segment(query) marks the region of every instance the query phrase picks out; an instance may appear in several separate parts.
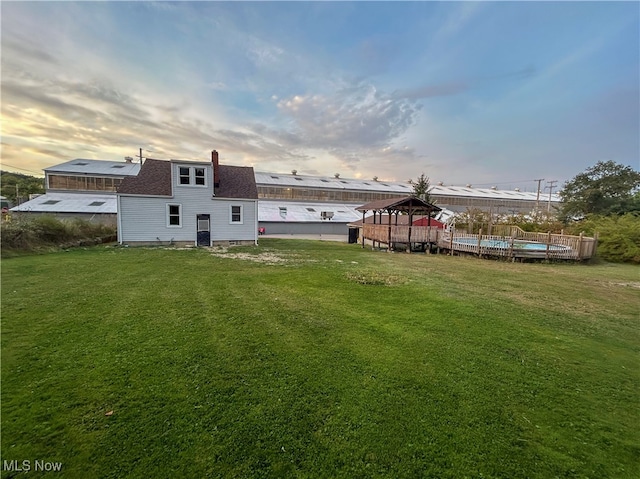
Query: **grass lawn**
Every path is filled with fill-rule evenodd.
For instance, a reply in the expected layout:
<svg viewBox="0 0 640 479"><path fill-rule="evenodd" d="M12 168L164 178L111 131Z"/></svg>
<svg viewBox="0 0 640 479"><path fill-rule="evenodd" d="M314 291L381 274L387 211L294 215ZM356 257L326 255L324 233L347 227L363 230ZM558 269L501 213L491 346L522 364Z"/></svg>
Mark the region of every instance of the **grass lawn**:
<svg viewBox="0 0 640 479"><path fill-rule="evenodd" d="M432 255L377 252L341 243L270 239L256 247L224 250L99 247L2 260L1 417L2 477L121 478L290 477L311 478L640 478L640 268L627 265L521 264ZM36 460L62 464L62 473L35 471ZM15 469L25 460L32 469L26 474Z"/></svg>

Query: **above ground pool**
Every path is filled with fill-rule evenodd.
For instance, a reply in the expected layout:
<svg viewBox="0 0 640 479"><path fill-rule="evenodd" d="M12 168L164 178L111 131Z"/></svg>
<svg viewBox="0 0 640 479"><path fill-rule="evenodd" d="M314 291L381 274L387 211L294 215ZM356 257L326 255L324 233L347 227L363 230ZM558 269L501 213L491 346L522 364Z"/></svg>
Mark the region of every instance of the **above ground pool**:
<svg viewBox="0 0 640 479"><path fill-rule="evenodd" d="M532 251L547 251L547 243L529 242L521 240L513 240L513 249ZM480 242L480 246L484 248L505 249L511 249L511 242L506 240L482 239ZM477 246L479 241L475 238L454 238L452 243L456 244ZM548 245L549 251L566 251L571 249L569 246L552 244Z"/></svg>

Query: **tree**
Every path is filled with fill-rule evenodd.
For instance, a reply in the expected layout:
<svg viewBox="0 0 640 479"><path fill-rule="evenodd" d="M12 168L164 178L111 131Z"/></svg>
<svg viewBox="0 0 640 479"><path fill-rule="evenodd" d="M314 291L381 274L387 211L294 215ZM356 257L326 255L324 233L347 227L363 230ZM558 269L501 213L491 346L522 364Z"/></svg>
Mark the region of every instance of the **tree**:
<svg viewBox="0 0 640 479"><path fill-rule="evenodd" d="M0 171L0 175L1 195L6 197L13 203L19 203L29 198L29 194L40 194L44 193L43 178L39 178L32 176L19 173Z"/></svg>
<svg viewBox="0 0 640 479"><path fill-rule="evenodd" d="M428 178L423 172L414 183L412 180L413 188L413 196L417 197L423 200L428 203L433 204L433 202L430 196L430 191L431 189L429 176Z"/></svg>
<svg viewBox="0 0 640 479"><path fill-rule="evenodd" d="M617 215L640 210L640 198L636 192L640 187L640 173L629 166L618 164L613 161L602 161L584 171L565 183L559 194L561 198L560 215L565 221L574 218L582 218L593 214L608 215Z"/></svg>

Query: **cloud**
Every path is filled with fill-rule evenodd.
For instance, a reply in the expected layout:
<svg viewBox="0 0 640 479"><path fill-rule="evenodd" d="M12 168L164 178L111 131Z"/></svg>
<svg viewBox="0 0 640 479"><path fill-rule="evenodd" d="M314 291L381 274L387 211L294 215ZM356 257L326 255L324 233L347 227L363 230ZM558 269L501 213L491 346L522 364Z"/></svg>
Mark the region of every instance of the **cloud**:
<svg viewBox="0 0 640 479"><path fill-rule="evenodd" d="M294 133L308 146L314 148L341 149L345 150L367 147L382 147L401 136L410 127L415 124L416 115L420 108L418 104L405 98L397 98L377 90L371 85L361 83L335 92L331 94L297 95L280 100L277 105L279 110L294 121Z"/></svg>
<svg viewBox="0 0 640 479"><path fill-rule="evenodd" d="M394 98L404 98L410 100L415 100L456 95L472 89L481 88L500 81L507 80L524 80L536 74L536 70L532 65L522 69L505 73L492 75L464 80L452 81L438 84L426 85L415 88L395 91L391 96Z"/></svg>

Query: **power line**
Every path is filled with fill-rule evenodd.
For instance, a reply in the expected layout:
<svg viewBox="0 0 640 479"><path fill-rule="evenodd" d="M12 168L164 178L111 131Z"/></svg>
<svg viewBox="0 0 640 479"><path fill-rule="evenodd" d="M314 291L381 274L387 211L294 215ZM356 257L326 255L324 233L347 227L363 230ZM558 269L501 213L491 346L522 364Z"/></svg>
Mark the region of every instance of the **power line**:
<svg viewBox="0 0 640 479"><path fill-rule="evenodd" d="M509 184L527 183L535 181L539 181L536 179L532 180L530 179L526 179L528 180L513 181L497 182L478 184L480 183L473 183L474 186L500 185Z"/></svg>
<svg viewBox="0 0 640 479"><path fill-rule="evenodd" d="M2 165L5 166L5 165L12 168L30 173L37 174L42 174L40 173L25 169L8 164L5 162L3 162Z"/></svg>

